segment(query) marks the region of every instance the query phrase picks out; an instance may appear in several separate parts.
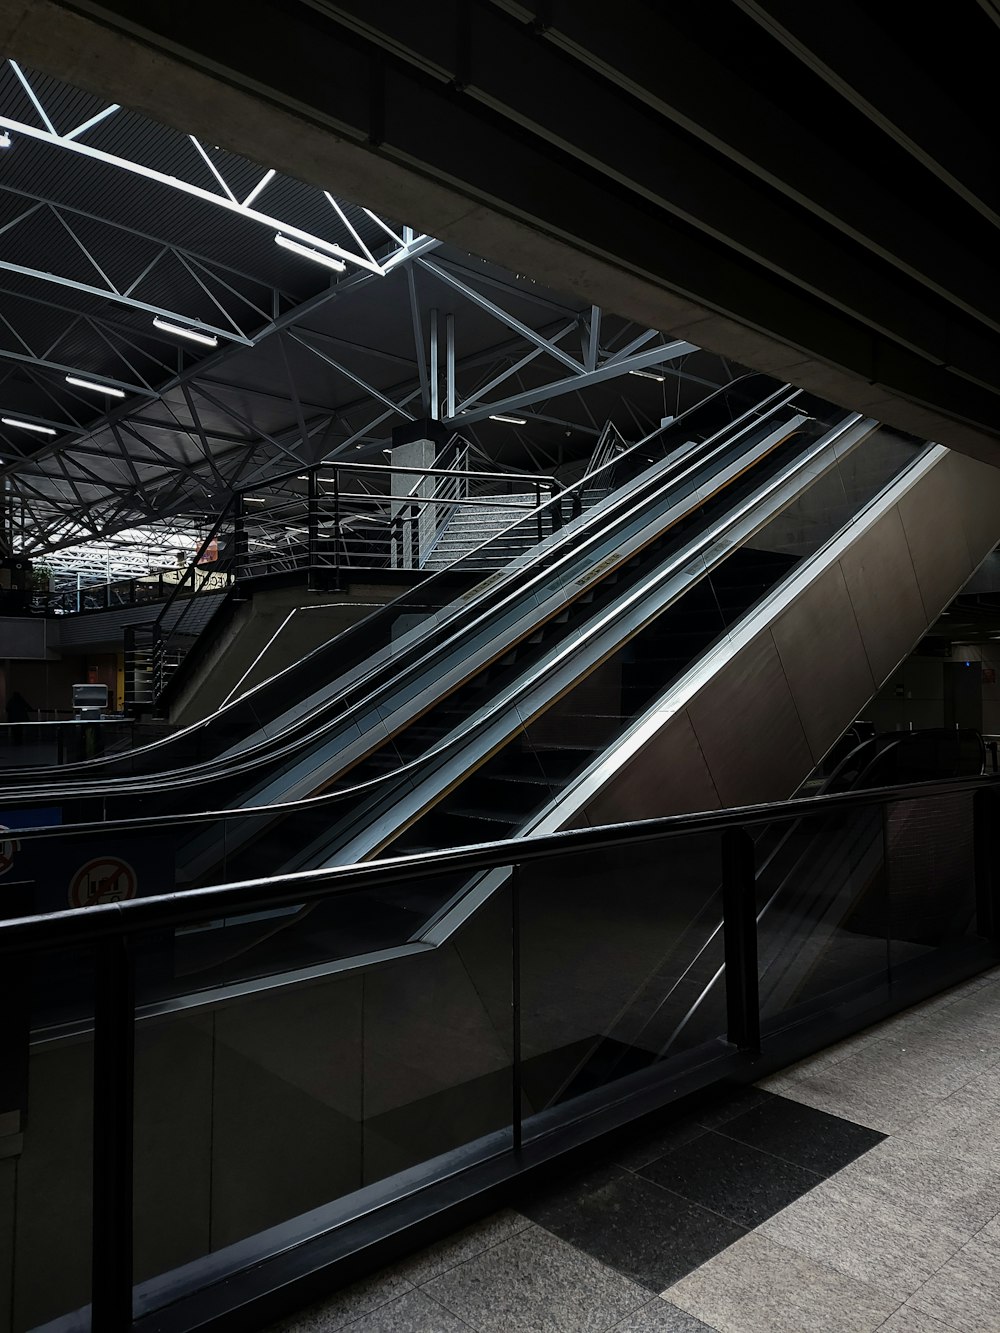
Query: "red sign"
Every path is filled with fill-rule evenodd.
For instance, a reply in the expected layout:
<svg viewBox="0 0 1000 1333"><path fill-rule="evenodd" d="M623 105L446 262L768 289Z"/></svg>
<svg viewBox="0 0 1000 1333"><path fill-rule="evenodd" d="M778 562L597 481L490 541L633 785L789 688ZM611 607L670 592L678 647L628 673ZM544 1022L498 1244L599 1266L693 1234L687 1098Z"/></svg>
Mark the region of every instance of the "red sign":
<svg viewBox="0 0 1000 1333"><path fill-rule="evenodd" d="M83 907L135 898L137 890L137 879L135 871L127 862L112 858L99 858L86 863L72 878L69 888L68 900L71 907Z"/></svg>

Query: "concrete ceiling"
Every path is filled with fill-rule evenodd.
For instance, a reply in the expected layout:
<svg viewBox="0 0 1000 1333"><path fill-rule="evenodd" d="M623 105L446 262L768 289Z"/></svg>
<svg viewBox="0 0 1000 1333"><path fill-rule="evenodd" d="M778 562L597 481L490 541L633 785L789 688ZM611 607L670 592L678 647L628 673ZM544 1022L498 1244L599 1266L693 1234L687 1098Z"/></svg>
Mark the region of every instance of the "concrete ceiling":
<svg viewBox="0 0 1000 1333"><path fill-rule="evenodd" d="M1000 52L996 6L986 0L931 11L842 0L835 10L786 0L704 0L685 6L621 0L612 9L597 0L440 0L429 23L426 8L387 0L258 0L197 6L184 0L135 6L128 0L23 0L3 7L0 31L6 49L80 87L93 89L316 186L335 179L344 195L576 298L803 385L825 396L991 462L1000 458L1000 288L995 261L1000 185L995 169L997 103L991 93Z"/></svg>

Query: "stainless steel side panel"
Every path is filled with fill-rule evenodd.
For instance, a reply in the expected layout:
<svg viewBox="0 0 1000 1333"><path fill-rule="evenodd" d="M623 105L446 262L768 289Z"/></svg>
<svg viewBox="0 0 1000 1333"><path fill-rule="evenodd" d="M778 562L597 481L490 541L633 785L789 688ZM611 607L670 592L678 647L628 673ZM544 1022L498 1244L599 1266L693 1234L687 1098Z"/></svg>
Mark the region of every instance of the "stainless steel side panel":
<svg viewBox="0 0 1000 1333"><path fill-rule="evenodd" d="M676 684L531 827L538 832L788 797L903 659L1000 540L1000 470L937 446L849 528L810 561L727 641Z"/></svg>

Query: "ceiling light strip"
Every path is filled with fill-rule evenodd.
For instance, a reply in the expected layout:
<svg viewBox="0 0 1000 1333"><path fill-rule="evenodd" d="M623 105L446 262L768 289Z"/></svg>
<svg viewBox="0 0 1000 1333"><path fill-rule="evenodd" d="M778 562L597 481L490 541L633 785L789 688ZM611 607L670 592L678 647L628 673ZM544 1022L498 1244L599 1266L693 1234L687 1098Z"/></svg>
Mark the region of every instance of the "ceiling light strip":
<svg viewBox="0 0 1000 1333"><path fill-rule="evenodd" d="M126 395L123 390L107 384L103 384L78 377L67 373L65 380L68 384L120 399L124 399Z"/></svg>
<svg viewBox="0 0 1000 1333"><path fill-rule="evenodd" d="M337 257L333 254L328 254L301 243L279 232L274 236L275 244L299 256L342 273L346 268L346 264L343 259ZM338 253L342 253L339 247L330 247Z"/></svg>
<svg viewBox="0 0 1000 1333"><path fill-rule="evenodd" d="M154 326L162 331L186 338L209 347L218 347L218 338L214 335L207 334L195 329L171 323L156 315L153 320Z"/></svg>
<svg viewBox="0 0 1000 1333"><path fill-rule="evenodd" d="M0 418L0 424L54 437L58 432L53 428L39 424L5 416Z"/></svg>

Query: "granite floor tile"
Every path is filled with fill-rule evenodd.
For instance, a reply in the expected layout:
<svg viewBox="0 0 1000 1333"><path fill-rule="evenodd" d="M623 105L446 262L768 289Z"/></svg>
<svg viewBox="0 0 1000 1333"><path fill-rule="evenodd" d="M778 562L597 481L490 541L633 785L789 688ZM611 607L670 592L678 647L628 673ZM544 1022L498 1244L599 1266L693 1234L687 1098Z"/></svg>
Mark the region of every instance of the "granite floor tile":
<svg viewBox="0 0 1000 1333"><path fill-rule="evenodd" d="M725 1088L715 1095L708 1098L699 1106L692 1111L693 1118L702 1126L709 1129L715 1128L750 1110L767 1104L773 1095L757 1086Z"/></svg>
<svg viewBox="0 0 1000 1333"><path fill-rule="evenodd" d="M836 1187L852 1197L862 1196L912 1211L965 1231L970 1237L1000 1212L1000 1174L995 1161L984 1161L899 1136L887 1140L843 1169L836 1178Z"/></svg>
<svg viewBox="0 0 1000 1333"><path fill-rule="evenodd" d="M960 1091L964 1091L991 1100L996 1104L1000 1104L1000 1065L996 1065L969 1080Z"/></svg>
<svg viewBox="0 0 1000 1333"><path fill-rule="evenodd" d="M478 1333L603 1333L648 1302L649 1292L538 1226L531 1226L429 1281L420 1290L466 1321Z"/></svg>
<svg viewBox="0 0 1000 1333"><path fill-rule="evenodd" d="M822 1181L819 1174L785 1162L714 1130L641 1170L642 1176L694 1203L719 1214L742 1227L754 1227Z"/></svg>
<svg viewBox="0 0 1000 1333"><path fill-rule="evenodd" d="M932 1276L908 1301L907 1305L965 1333L996 1333L1000 1326L1000 1264L995 1251L990 1247L973 1240Z"/></svg>
<svg viewBox="0 0 1000 1333"><path fill-rule="evenodd" d="M895 1296L902 1303L970 1238L966 1229L950 1226L940 1219L928 1220L910 1207L900 1207L862 1192L847 1194L838 1186L839 1176L818 1187L764 1223L759 1233L812 1259L830 1265L841 1272Z"/></svg>
<svg viewBox="0 0 1000 1333"><path fill-rule="evenodd" d="M856 1034L799 1061L759 1082L756 1086L761 1089L779 1092L790 1083L825 1070L859 1052L881 1039L883 1035L879 1027L873 1027Z"/></svg>
<svg viewBox="0 0 1000 1333"><path fill-rule="evenodd" d="M977 1232L973 1238L978 1242L989 1246L995 1250L1000 1257L1000 1212Z"/></svg>
<svg viewBox="0 0 1000 1333"><path fill-rule="evenodd" d="M395 1265L393 1271L416 1286L420 1286L439 1274L469 1259L530 1225L528 1219L512 1209L505 1209L422 1250Z"/></svg>
<svg viewBox="0 0 1000 1333"><path fill-rule="evenodd" d="M973 987L968 989L963 985L929 998L885 1019L872 1030L879 1039L898 1035L939 1015L972 992Z"/></svg>
<svg viewBox="0 0 1000 1333"><path fill-rule="evenodd" d="M609 1333L716 1333L710 1327L662 1297L657 1297L614 1327Z"/></svg>
<svg viewBox="0 0 1000 1333"><path fill-rule="evenodd" d="M949 992L954 1004L971 1006L977 1012L983 1013L990 1012L1000 1015L1000 978L993 974L993 979L985 985L978 988L972 988L965 993L955 991Z"/></svg>
<svg viewBox="0 0 1000 1333"><path fill-rule="evenodd" d="M333 1333L393 1302L413 1290L412 1284L390 1268L336 1292L328 1299L306 1309L272 1327L268 1333Z"/></svg>
<svg viewBox="0 0 1000 1333"><path fill-rule="evenodd" d="M830 1175L883 1140L884 1134L785 1097L776 1096L764 1104L746 1112L720 1126L717 1132L822 1175Z"/></svg>
<svg viewBox="0 0 1000 1333"><path fill-rule="evenodd" d="M926 1097L944 1097L1000 1061L1000 1051L983 1047L973 1038L964 1038L952 1035L939 1044L920 1040L918 1035L912 1042L905 1036L887 1038L873 1044L826 1071L846 1086L895 1088L903 1095L917 1093Z"/></svg>
<svg viewBox="0 0 1000 1333"><path fill-rule="evenodd" d="M972 1083L942 1100L924 1116L909 1125L897 1137L903 1140L970 1157L995 1161L1000 1160L1000 1096L980 1091Z"/></svg>
<svg viewBox="0 0 1000 1333"><path fill-rule="evenodd" d="M613 1166L591 1172L522 1203L522 1211L536 1223L655 1293L744 1235L744 1228L640 1176Z"/></svg>
<svg viewBox="0 0 1000 1333"><path fill-rule="evenodd" d="M889 1135L898 1133L930 1111L940 1099L929 1096L913 1088L912 1084L880 1075L875 1072L852 1069L845 1078L844 1066L854 1062L852 1056L849 1060L795 1080L783 1090L782 1095Z"/></svg>
<svg viewBox="0 0 1000 1333"><path fill-rule="evenodd" d="M470 1325L419 1290L413 1290L384 1305L346 1326L346 1333L470 1333Z"/></svg>
<svg viewBox="0 0 1000 1333"><path fill-rule="evenodd" d="M951 1324L947 1325L928 1315L905 1304L877 1329L877 1333L961 1333L960 1329Z"/></svg>
<svg viewBox="0 0 1000 1333"><path fill-rule="evenodd" d="M721 1333L873 1333L900 1304L894 1297L781 1245L754 1231L664 1292L666 1298Z"/></svg>
<svg viewBox="0 0 1000 1333"><path fill-rule="evenodd" d="M954 1004L925 1014L910 1016L905 1024L894 1026L887 1031L885 1038L906 1043L918 1042L921 1047L943 1049L953 1040L973 1042L983 1049L997 1051L1000 1047L1000 1024L995 1013L982 1013L974 1001Z"/></svg>
<svg viewBox="0 0 1000 1333"><path fill-rule="evenodd" d="M759 1081L755 1086L761 1090L776 1094L781 1094L791 1087L796 1080L797 1066L789 1066L788 1068L767 1076Z"/></svg>
<svg viewBox="0 0 1000 1333"><path fill-rule="evenodd" d="M948 1021L943 1016L912 1029L900 1039L891 1038L870 1047L857 1058L873 1061L880 1070L907 1081L923 1094L939 1097L946 1096L965 1085L972 1079L1000 1063L1000 1043L973 1033L964 1037L947 1025ZM944 1010L944 1015L951 1014L954 1010Z"/></svg>
<svg viewBox="0 0 1000 1333"><path fill-rule="evenodd" d="M615 1164L631 1170L638 1170L708 1131L689 1115L658 1130L637 1137L630 1142L623 1139L609 1155L609 1160Z"/></svg>

